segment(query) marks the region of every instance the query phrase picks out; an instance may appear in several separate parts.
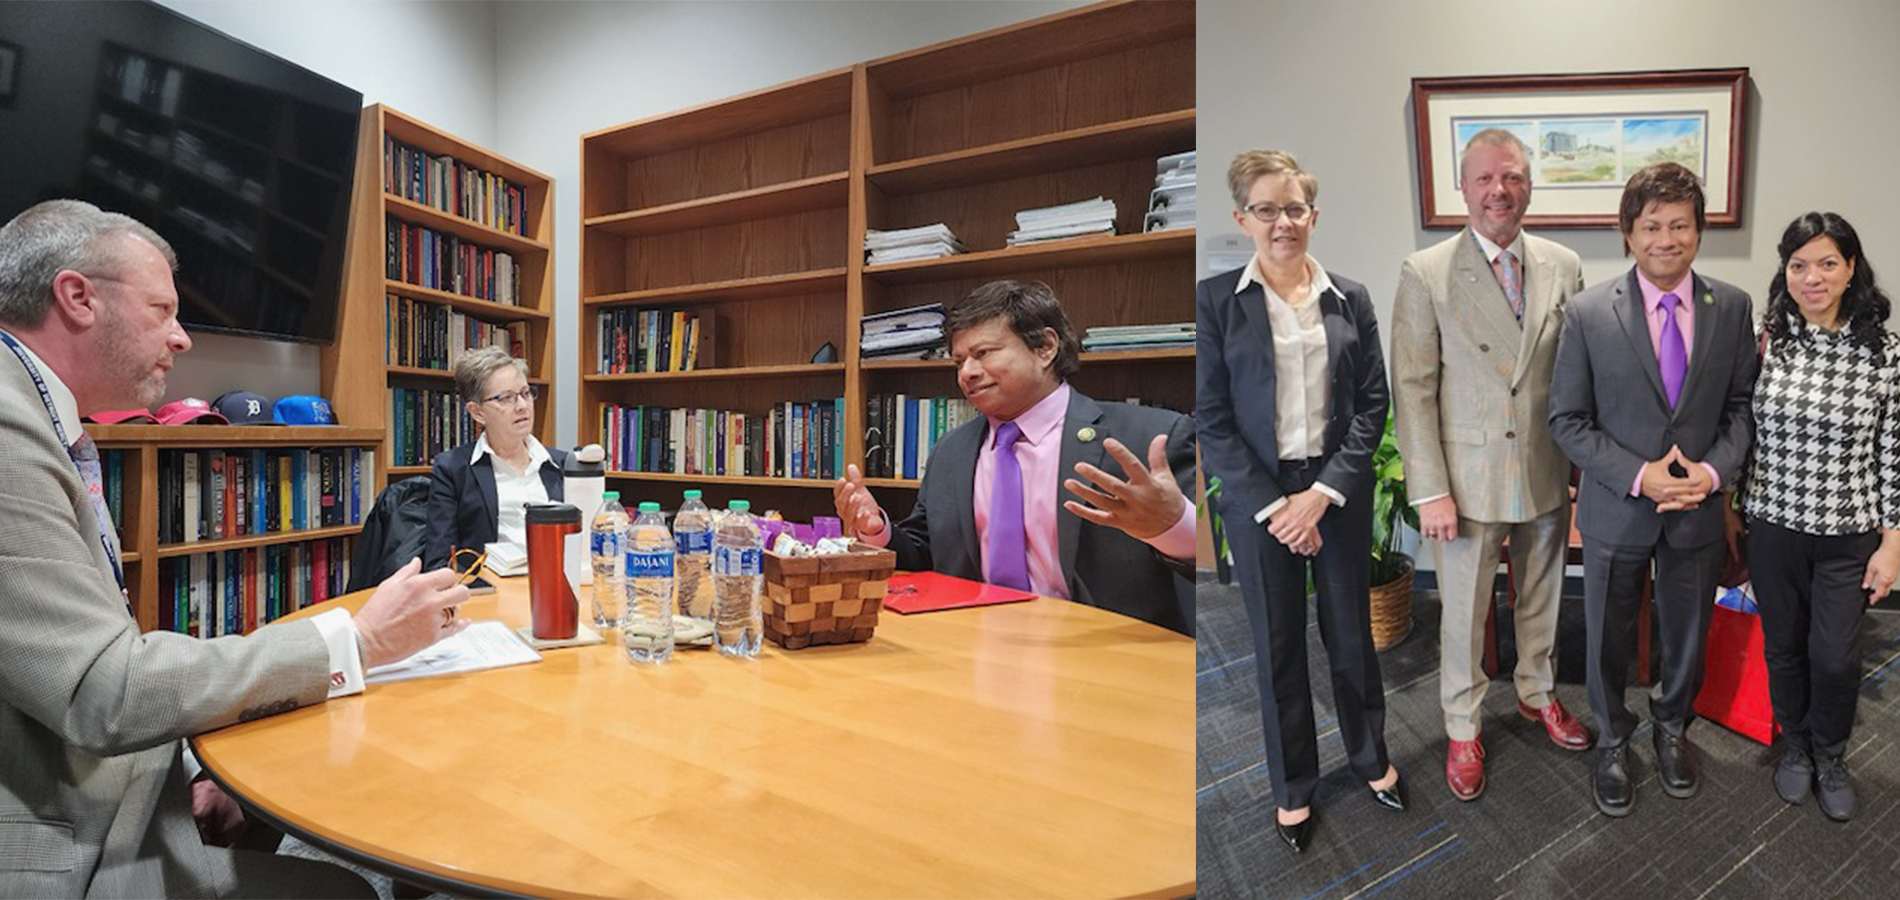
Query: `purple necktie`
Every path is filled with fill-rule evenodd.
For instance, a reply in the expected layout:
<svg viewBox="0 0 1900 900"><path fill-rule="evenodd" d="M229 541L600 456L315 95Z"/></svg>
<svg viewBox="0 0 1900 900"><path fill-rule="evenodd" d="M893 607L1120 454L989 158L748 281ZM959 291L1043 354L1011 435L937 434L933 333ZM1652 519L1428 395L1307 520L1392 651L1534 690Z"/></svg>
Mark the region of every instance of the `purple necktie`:
<svg viewBox="0 0 1900 900"><path fill-rule="evenodd" d="M995 463L994 479L991 490L985 552L991 583L1024 591L1030 588L1026 547L1022 473L1013 445L1023 437L1020 427L1012 421L997 426L994 439Z"/></svg>
<svg viewBox="0 0 1900 900"><path fill-rule="evenodd" d="M1659 305L1664 313L1664 319L1660 332L1658 354L1658 360L1666 395L1672 410L1676 407L1680 396L1687 369L1687 352L1683 336L1678 325L1676 314L1680 299L1675 293L1666 293L1660 298Z"/></svg>

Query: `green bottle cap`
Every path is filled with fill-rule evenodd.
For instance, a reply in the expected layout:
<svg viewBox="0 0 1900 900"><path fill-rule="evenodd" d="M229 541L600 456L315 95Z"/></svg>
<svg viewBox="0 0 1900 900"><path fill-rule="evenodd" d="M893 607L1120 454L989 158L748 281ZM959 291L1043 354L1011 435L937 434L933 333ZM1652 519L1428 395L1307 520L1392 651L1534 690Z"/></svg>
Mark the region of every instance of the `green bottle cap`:
<svg viewBox="0 0 1900 900"><path fill-rule="evenodd" d="M619 492L615 491L607 491L603 493L603 500L618 500L619 496Z"/></svg>
<svg viewBox="0 0 1900 900"><path fill-rule="evenodd" d="M691 489L683 491L683 497L689 500L701 498L702 492L697 489Z"/></svg>
<svg viewBox="0 0 1900 900"><path fill-rule="evenodd" d="M729 500L728 507L728 511L740 511L742 512L749 511L750 506L749 501L741 499Z"/></svg>
<svg viewBox="0 0 1900 900"><path fill-rule="evenodd" d="M639 512L643 513L654 512L658 512L660 508L659 503L652 501L644 501L639 503L638 508Z"/></svg>

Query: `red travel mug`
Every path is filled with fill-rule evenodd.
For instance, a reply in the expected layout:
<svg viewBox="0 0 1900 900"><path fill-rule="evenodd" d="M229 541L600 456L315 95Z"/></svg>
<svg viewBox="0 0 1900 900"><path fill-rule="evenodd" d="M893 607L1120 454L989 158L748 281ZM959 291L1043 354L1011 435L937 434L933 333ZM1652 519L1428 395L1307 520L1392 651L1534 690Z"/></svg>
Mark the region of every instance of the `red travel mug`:
<svg viewBox="0 0 1900 900"><path fill-rule="evenodd" d="M580 509L566 503L528 503L525 512L528 567L533 637L542 640L566 640L576 637L578 625L578 604L564 572L565 543L567 535L580 533Z"/></svg>

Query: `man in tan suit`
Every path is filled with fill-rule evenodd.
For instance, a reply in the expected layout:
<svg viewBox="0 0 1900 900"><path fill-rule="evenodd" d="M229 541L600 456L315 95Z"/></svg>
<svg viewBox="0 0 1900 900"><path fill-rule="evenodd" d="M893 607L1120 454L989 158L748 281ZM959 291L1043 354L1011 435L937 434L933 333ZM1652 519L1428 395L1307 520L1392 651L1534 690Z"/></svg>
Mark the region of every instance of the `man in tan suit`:
<svg viewBox="0 0 1900 900"><path fill-rule="evenodd" d="M1468 227L1453 238L1412 254L1403 264L1394 306L1392 369L1398 435L1412 501L1418 508L1422 535L1434 543L1441 600L1441 700L1449 742L1445 777L1459 800L1474 800L1485 788L1480 708L1488 685L1481 667L1483 633L1502 543L1508 538L1517 586L1515 683L1521 716L1541 722L1554 742L1569 751L1588 749L1591 736L1554 697L1554 645L1569 525L1568 461L1553 442L1547 424L1548 395L1566 301L1583 286L1578 254L1553 242L1523 233L1520 226L1532 193L1527 148L1510 132L1492 128L1472 136L1460 159L1460 186L1468 209Z"/></svg>
<svg viewBox="0 0 1900 900"><path fill-rule="evenodd" d="M176 320L175 256L162 238L135 220L74 201L45 201L0 228L0 448L0 667L0 897L375 896L365 881L343 868L315 861L207 846L193 820L230 822L236 807L210 781L192 781L182 738L361 690L363 668L404 658L466 625L450 613L468 594L446 569L418 576L415 563L383 583L354 617L338 609L301 621L267 625L248 635L205 640L167 632L141 633L123 593L119 545L100 494L98 452L80 424L82 414L150 405L164 394L166 372L191 343Z"/></svg>

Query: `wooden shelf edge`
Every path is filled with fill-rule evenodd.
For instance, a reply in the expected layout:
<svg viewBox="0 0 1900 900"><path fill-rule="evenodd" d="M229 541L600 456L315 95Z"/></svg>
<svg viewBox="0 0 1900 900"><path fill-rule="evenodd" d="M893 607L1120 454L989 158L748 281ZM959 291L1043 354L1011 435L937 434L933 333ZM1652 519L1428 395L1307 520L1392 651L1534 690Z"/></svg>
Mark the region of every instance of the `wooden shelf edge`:
<svg viewBox="0 0 1900 900"><path fill-rule="evenodd" d="M1099 351L1079 353L1078 361L1085 365L1097 365L1121 363L1144 363L1174 361L1192 361L1195 357L1195 348L1168 348L1155 350ZM932 370L955 371L949 359L932 360L880 360L862 361L859 366L862 372Z"/></svg>
<svg viewBox="0 0 1900 900"><path fill-rule="evenodd" d="M393 293L413 299L450 305L462 311L503 320L549 320L552 314L530 307L508 304L426 287L392 279L385 279L384 286L385 293Z"/></svg>
<svg viewBox="0 0 1900 900"><path fill-rule="evenodd" d="M586 218L582 221L584 231L592 229L624 237L636 237L676 230L689 230L729 221L736 221L761 215L775 217L846 204L848 198L849 172L841 171L810 178L664 205Z"/></svg>
<svg viewBox="0 0 1900 900"><path fill-rule="evenodd" d="M432 471L432 465L406 465L404 466L392 466L387 469L388 477L412 477L420 475L429 475Z"/></svg>
<svg viewBox="0 0 1900 900"><path fill-rule="evenodd" d="M150 443L178 447L219 447L309 445L372 445L382 441L382 428L349 426L183 425L109 425L87 424L86 431L99 444L125 445Z"/></svg>
<svg viewBox="0 0 1900 900"><path fill-rule="evenodd" d="M385 192L382 196L388 213L405 220L424 219L429 221L412 223L449 231L469 240L520 253L548 252L549 248L547 244L522 235L504 231L397 195Z"/></svg>
<svg viewBox="0 0 1900 900"><path fill-rule="evenodd" d="M711 300L750 300L794 294L802 290L820 290L834 286L840 290L844 289L848 268L838 267L767 276L690 284L660 288L586 296L581 299L582 307L597 306L645 305L667 302L703 302Z"/></svg>
<svg viewBox="0 0 1900 900"><path fill-rule="evenodd" d="M450 370L390 365L385 367L389 375L396 376L427 378L436 378L448 380L454 377ZM530 377L527 382L534 385L546 386L550 384L550 379L546 378Z"/></svg>
<svg viewBox="0 0 1900 900"><path fill-rule="evenodd" d="M915 490L921 488L921 479L891 478L877 477L879 478L862 478L862 483L870 487L878 487Z"/></svg>
<svg viewBox="0 0 1900 900"><path fill-rule="evenodd" d="M841 375L846 371L843 363L822 364L783 365L701 369L677 372L610 374L591 374L582 376L583 381L597 383L716 380L733 380L790 376L806 376Z"/></svg>
<svg viewBox="0 0 1900 900"><path fill-rule="evenodd" d="M892 263L864 267L865 277L887 283L899 283L953 279L1045 265L1099 264L1164 256L1176 253L1193 254L1195 229L1178 229L1169 231L1085 237L1045 242L1026 246L981 251L943 258Z"/></svg>
<svg viewBox="0 0 1900 900"><path fill-rule="evenodd" d="M867 178L885 189L902 192L951 186L965 181L964 171L977 178L991 168L1007 168L1010 177L1073 166L1082 161L1093 162L1133 155L1185 139L1187 149L1194 148L1196 109L1191 108L965 149L872 165L865 173ZM1047 162L1024 171L1015 163L1017 157L1045 156Z"/></svg>
<svg viewBox="0 0 1900 900"><path fill-rule="evenodd" d="M737 485L771 487L830 488L835 484L831 479L788 478L764 476L720 476L670 473L635 472L615 470L607 472L607 477L634 480L644 480L716 485Z"/></svg>
<svg viewBox="0 0 1900 900"><path fill-rule="evenodd" d="M223 551L350 536L359 533L362 527L359 523L323 528L276 532L232 538L160 545L154 555L160 559Z"/></svg>

